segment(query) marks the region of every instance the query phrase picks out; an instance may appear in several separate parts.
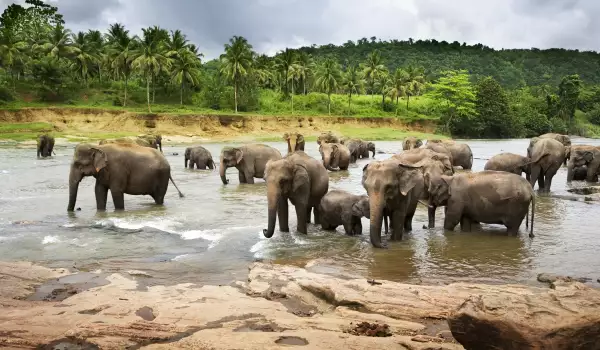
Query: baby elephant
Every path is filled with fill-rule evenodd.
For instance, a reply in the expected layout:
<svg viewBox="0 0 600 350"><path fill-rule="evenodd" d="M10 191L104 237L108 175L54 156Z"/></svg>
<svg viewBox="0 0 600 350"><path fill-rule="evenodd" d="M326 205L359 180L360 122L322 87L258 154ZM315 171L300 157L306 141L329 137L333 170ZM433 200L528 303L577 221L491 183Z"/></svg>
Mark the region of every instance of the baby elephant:
<svg viewBox="0 0 600 350"><path fill-rule="evenodd" d="M331 190L322 199L319 207L321 218L320 222L323 230L335 230L339 225L343 225L346 235L362 235L362 230L361 217L369 217L370 213L369 199L367 195L354 195L348 192L339 190Z"/></svg>
<svg viewBox="0 0 600 350"><path fill-rule="evenodd" d="M214 171L215 165L211 154L208 150L201 146L195 146L186 148L184 158L185 156L185 167L188 168L188 160L189 162L189 168L193 169L195 164L197 169L204 170L208 168Z"/></svg>
<svg viewBox="0 0 600 350"><path fill-rule="evenodd" d="M527 157L512 153L505 152L496 155L489 159L485 165L484 170L488 170L501 171L512 173L519 175L526 174L526 179L529 180L531 172L531 159Z"/></svg>

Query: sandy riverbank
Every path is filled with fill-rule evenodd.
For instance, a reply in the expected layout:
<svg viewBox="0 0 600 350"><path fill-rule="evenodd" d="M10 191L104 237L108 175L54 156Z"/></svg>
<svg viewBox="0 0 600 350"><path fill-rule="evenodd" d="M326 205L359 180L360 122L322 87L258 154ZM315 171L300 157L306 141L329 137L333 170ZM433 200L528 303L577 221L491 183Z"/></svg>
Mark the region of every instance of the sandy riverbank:
<svg viewBox="0 0 600 350"><path fill-rule="evenodd" d="M0 263L0 302L4 311L0 314L0 347L5 348L54 348L70 345L72 349L136 349L278 349L285 345L313 349L354 349L377 348L406 349L462 349L456 338L467 348L496 348L509 341L519 348L526 349L555 345L559 348L575 344L590 349L598 349L596 340L600 332L600 291L576 282L556 281L550 289L513 285L480 285L459 283L436 286L409 285L387 281L368 281L364 279L343 279L311 272L305 268L257 263L250 265L247 281L228 286L201 286L190 284L144 287L144 273L132 271L125 275L94 273L71 275L64 269L53 270L27 263Z"/></svg>

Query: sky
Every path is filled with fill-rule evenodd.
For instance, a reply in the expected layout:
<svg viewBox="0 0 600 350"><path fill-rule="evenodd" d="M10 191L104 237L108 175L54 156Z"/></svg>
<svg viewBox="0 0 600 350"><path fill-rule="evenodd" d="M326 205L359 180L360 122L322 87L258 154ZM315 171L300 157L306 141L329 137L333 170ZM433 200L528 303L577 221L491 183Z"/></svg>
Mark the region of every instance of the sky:
<svg viewBox="0 0 600 350"><path fill-rule="evenodd" d="M74 31L93 29L105 30L111 23L120 22L134 33L140 33L143 27L158 25L170 30L181 29L209 60L222 54L224 44L234 35L245 36L256 51L271 55L287 47L293 48L304 46L342 43L375 36L383 40L431 39L464 42L471 44L481 43L494 48L547 48L556 47L572 49L600 51L600 21L593 20L600 17L600 0L367 0L114 0L46 0L55 5L64 16L67 26ZM0 0L2 9L14 1Z"/></svg>

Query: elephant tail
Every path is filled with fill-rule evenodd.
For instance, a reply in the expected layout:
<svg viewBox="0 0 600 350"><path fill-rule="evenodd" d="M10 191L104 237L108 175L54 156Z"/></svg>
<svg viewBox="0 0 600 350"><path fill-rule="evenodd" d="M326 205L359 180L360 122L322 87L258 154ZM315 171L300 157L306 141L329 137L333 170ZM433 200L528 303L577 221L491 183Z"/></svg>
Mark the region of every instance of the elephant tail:
<svg viewBox="0 0 600 350"><path fill-rule="evenodd" d="M531 238L535 237L535 236L533 232L534 225L535 207L535 194L532 193L531 204L531 221L529 237ZM529 209L528 212L527 214L529 214ZM528 219L527 217L527 221L529 221Z"/></svg>
<svg viewBox="0 0 600 350"><path fill-rule="evenodd" d="M180 191L178 187L174 181L171 175L172 174L169 174L169 178L170 180L173 184L177 190L179 194L179 197L182 198L184 197L184 194Z"/></svg>

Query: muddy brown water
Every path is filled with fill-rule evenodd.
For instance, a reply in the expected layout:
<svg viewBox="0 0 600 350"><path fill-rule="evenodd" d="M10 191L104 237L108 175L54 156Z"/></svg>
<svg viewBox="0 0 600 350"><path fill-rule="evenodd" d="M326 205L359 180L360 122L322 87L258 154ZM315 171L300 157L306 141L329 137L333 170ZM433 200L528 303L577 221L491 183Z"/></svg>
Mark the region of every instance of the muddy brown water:
<svg viewBox="0 0 600 350"><path fill-rule="evenodd" d="M236 169L228 169L230 185L222 185L217 171L192 171L184 169L184 146L175 146L165 143L164 152L171 165L173 177L187 197L180 199L171 184L163 206L156 206L149 196L125 196L126 212L114 212L110 195L107 213L97 213L93 194L94 178L85 178L80 187L77 205L82 211L67 214L69 165L74 145L55 149L57 155L50 159L37 160L34 149L0 148L0 259L31 261L53 267L66 267L81 271L126 272L130 270L142 270L150 276L133 277L146 284L192 282L210 284L225 284L246 278L248 264L259 259L303 266L309 260L320 259L310 269L338 275L420 283L444 283L454 281L471 281L495 283L513 282L534 283L537 273L546 272L600 279L600 205L538 196L535 220L535 239L528 238L524 223L519 237L508 237L501 226L483 225L482 230L470 233L446 232L442 229L443 212L439 210L435 229L422 229L427 222L426 208L419 207L413 223L414 231L406 235L402 242L392 242L386 250L372 249L368 236L368 220L364 219L362 237L344 237L341 227L334 233L323 231L313 224L309 225L308 235L276 232L271 239L264 238L262 232L267 223L265 184L261 179L254 185L239 185ZM467 141L475 154L474 171L483 170L486 158L503 151L525 154L528 140L506 140L502 141ZM360 183L363 166L372 160L361 160L348 171L330 174L330 187L361 194L365 192ZM587 185L583 181L566 185L566 168L562 167L553 182L552 194L575 196L568 189ZM401 142L376 142L378 150L390 153L376 155L376 159L385 159L401 149ZM217 160L222 144L204 144ZM309 142L306 147L310 156L319 157L316 142ZM574 139L575 144L600 144L596 140ZM295 229L294 207L290 206L290 228ZM283 153L287 149L285 143L269 143Z"/></svg>

